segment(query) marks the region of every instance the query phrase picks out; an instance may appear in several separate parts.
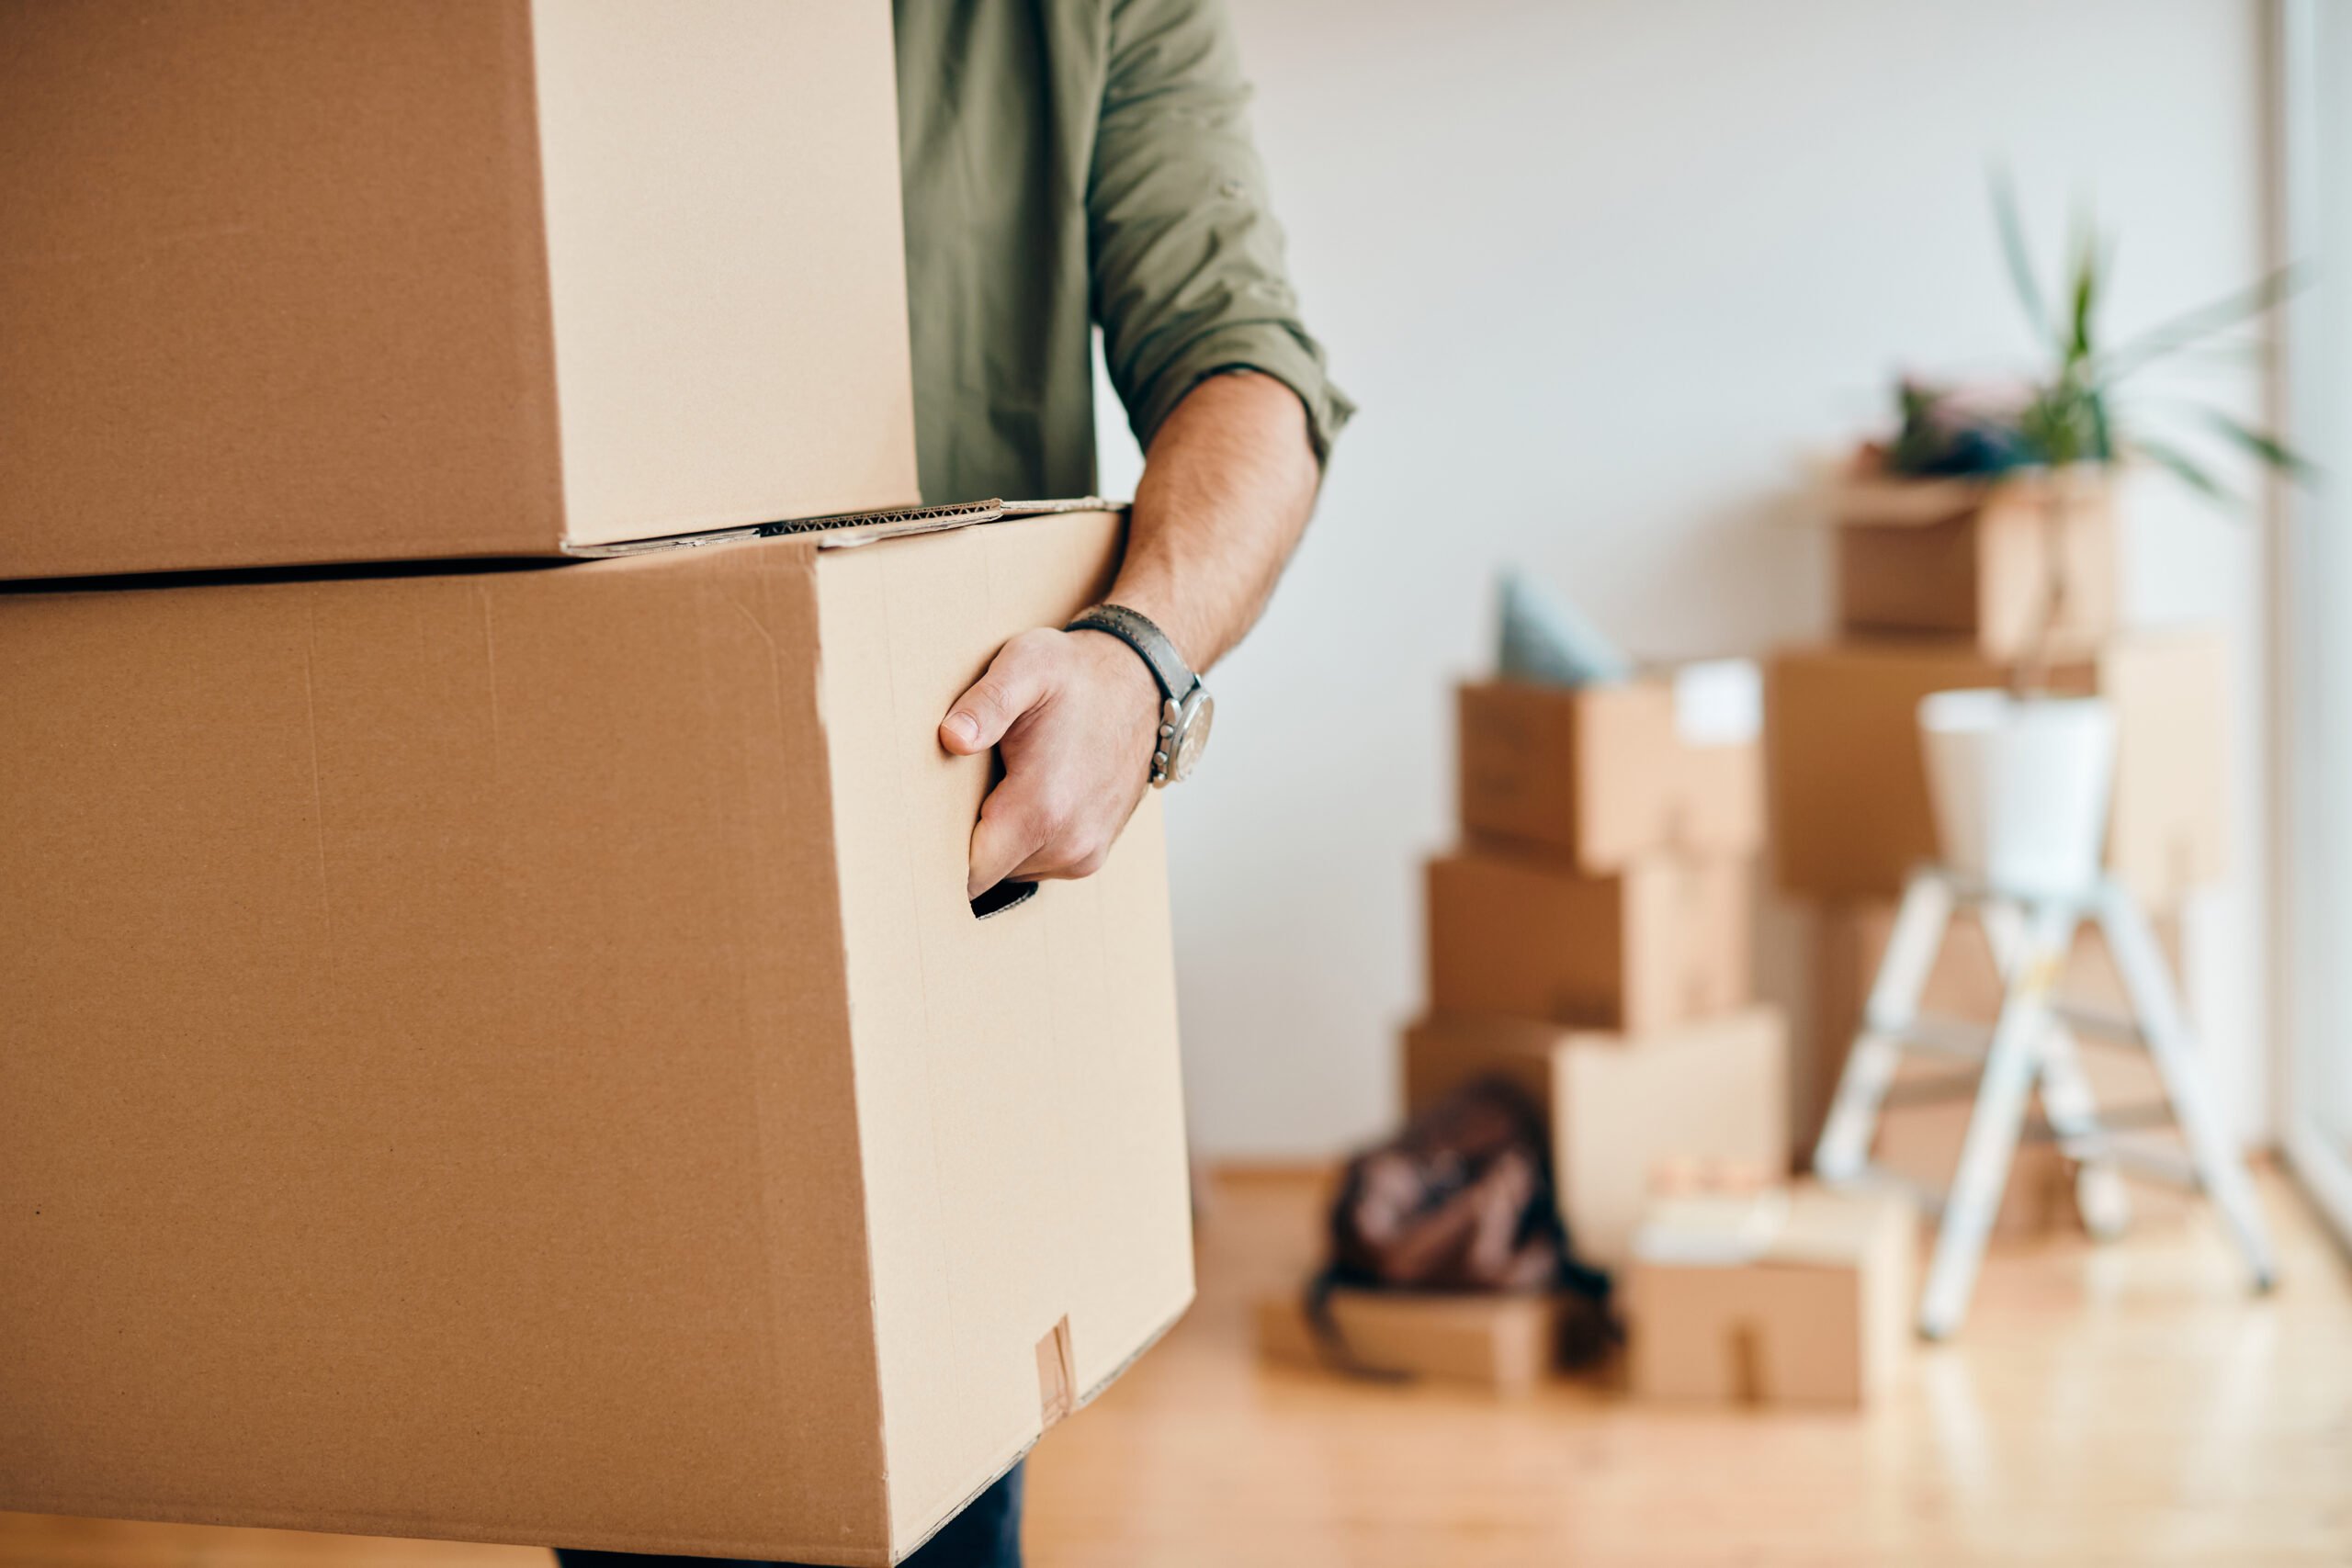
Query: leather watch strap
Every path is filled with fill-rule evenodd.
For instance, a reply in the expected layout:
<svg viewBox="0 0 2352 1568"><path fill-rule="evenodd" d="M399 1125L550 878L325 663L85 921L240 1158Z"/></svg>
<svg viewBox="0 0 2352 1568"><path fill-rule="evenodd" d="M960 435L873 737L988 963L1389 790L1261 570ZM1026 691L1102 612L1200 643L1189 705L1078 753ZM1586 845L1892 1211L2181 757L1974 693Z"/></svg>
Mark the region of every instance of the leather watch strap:
<svg viewBox="0 0 2352 1568"><path fill-rule="evenodd" d="M1170 640L1153 622L1136 611L1111 603L1090 607L1068 624L1064 630L1094 630L1107 633L1127 643L1146 661L1167 699L1182 702L1199 682Z"/></svg>

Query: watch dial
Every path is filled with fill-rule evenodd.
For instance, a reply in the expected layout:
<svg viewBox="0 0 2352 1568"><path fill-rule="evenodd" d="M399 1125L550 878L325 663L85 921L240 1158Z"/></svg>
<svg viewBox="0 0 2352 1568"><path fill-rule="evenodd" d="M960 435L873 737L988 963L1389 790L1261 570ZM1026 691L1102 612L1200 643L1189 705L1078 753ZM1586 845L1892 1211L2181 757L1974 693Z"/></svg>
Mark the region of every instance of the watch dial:
<svg viewBox="0 0 2352 1568"><path fill-rule="evenodd" d="M1192 772L1205 747L1213 724L1215 704L1206 692L1199 692L1195 701L1187 705L1190 710L1188 721L1182 725L1169 771L1171 782L1181 782Z"/></svg>

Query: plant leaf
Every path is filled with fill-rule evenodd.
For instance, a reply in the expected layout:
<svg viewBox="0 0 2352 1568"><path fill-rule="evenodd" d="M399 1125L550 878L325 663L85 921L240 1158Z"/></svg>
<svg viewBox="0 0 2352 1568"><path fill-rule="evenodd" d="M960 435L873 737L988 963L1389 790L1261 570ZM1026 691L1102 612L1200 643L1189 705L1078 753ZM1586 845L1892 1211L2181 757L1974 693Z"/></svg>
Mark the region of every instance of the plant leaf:
<svg viewBox="0 0 2352 1568"><path fill-rule="evenodd" d="M2001 245L2015 292L2030 325L2038 340L2053 341L2049 317L2034 274L2013 184L2006 164L1996 163L1990 171L1991 193Z"/></svg>
<svg viewBox="0 0 2352 1568"><path fill-rule="evenodd" d="M2277 269L2254 284L2211 301L2140 333L2102 356L2096 368L2098 380L2109 384L2149 363L2248 319L2267 312L2311 281L2308 271L2299 265Z"/></svg>
<svg viewBox="0 0 2352 1568"><path fill-rule="evenodd" d="M2223 489L2209 471L2185 453L2166 442L2139 436L2132 445L2132 451L2159 464L2186 484L2208 499L2225 506L2234 507L2240 504L2238 499Z"/></svg>
<svg viewBox="0 0 2352 1568"><path fill-rule="evenodd" d="M2201 411L2207 422L2218 432L2271 468L2283 473L2299 484L2310 485L2318 481L2318 468L2274 436L2254 429L2223 412L2209 408Z"/></svg>
<svg viewBox="0 0 2352 1568"><path fill-rule="evenodd" d="M2071 308L2068 338L2064 347L2068 363L2087 362L2093 355L2094 318L2099 293L2099 251L2095 224L2086 208L2076 210L2073 252Z"/></svg>

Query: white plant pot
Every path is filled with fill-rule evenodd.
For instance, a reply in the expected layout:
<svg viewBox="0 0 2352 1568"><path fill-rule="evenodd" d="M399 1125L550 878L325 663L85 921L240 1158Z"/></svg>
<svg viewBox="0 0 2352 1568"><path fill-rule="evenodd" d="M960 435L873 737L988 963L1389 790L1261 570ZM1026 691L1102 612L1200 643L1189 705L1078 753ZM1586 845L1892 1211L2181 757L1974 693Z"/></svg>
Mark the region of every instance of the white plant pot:
<svg viewBox="0 0 2352 1568"><path fill-rule="evenodd" d="M2113 782L2117 724L2111 705L2100 697L2017 697L1999 690L1962 690L1929 694L1917 710L1929 793L1945 865L2002 891L2026 896L2080 894L2092 885L2101 866Z"/></svg>

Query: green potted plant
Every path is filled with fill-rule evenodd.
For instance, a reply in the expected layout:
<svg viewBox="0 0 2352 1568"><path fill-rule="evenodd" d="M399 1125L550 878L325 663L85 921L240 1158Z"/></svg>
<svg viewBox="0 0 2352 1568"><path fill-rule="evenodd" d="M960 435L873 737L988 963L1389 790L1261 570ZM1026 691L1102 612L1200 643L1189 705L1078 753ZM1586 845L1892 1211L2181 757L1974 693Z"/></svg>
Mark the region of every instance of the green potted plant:
<svg viewBox="0 0 2352 1568"><path fill-rule="evenodd" d="M2050 676L2073 598L2089 590L2077 580L2075 540L2087 508L2105 509L2111 470L2130 461L2152 462L2216 502L2230 499L2211 470L2140 407L2123 407L2121 393L2135 377L2273 309L2294 285L2284 271L2109 347L2098 330L2113 250L2088 222L2077 223L2057 310L2045 304L2010 188L1996 177L1993 199L2004 255L2026 317L2050 357L2036 374L2012 382L1941 385L1906 378L1896 389L1900 424L1894 438L1864 460L1894 483L2026 486L2040 536L2036 592L2007 688L1933 694L1919 713L1933 809L1946 863L2007 890L2069 893L2087 886L2100 864L2115 760L2115 715L2103 697L2054 694ZM2187 412L2206 431L2270 469L2303 479L2309 468L2278 440L2217 408L2196 403Z"/></svg>

